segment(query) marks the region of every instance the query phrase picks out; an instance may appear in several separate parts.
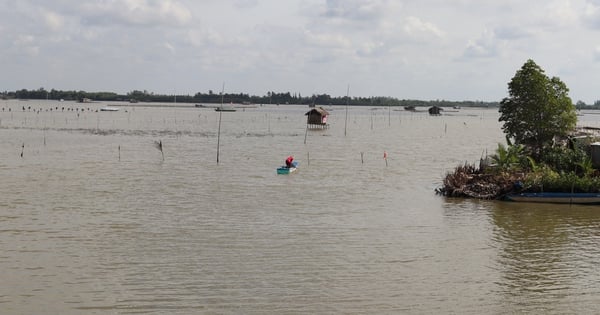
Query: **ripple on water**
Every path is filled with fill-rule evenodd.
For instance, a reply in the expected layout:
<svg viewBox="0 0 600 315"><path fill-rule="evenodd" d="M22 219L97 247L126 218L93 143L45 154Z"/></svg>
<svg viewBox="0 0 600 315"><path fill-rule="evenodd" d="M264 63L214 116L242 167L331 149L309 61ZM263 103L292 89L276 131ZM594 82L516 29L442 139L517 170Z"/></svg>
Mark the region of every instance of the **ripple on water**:
<svg viewBox="0 0 600 315"><path fill-rule="evenodd" d="M344 136L344 118L332 111L329 130L305 131L305 107L269 107L223 115L219 165L216 161L218 115L193 108L138 107L109 116L98 113L0 112L3 136L0 142L0 229L0 268L6 271L0 291L0 304L14 313L38 314L121 313L165 314L214 313L273 314L321 313L584 313L598 309L595 302L600 287L595 268L600 219L594 208L546 206L446 199L435 195L432 189L459 163L478 161L484 151L492 152L504 138L498 125L496 110L467 109L464 116L433 117L400 111L381 113L361 108L349 109L348 134ZM275 170L290 153L301 162L299 172L290 176L277 175ZM162 140L164 159L153 143Z"/></svg>

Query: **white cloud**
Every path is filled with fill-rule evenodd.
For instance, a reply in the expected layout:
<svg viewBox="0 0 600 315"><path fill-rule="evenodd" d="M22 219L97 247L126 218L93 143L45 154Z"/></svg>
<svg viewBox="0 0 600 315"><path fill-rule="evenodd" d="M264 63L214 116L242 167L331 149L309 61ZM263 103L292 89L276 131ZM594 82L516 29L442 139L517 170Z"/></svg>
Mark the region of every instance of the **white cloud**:
<svg viewBox="0 0 600 315"><path fill-rule="evenodd" d="M54 12L50 11L45 11L47 12L43 12L44 19L46 23L46 24L51 30L56 31L60 30L63 26L64 24L64 20L62 16Z"/></svg>
<svg viewBox="0 0 600 315"><path fill-rule="evenodd" d="M404 25L404 30L409 36L416 37L428 36L432 35L436 37L441 37L445 34L439 28L432 23L422 21L419 17L410 16L406 19L406 23Z"/></svg>
<svg viewBox="0 0 600 315"><path fill-rule="evenodd" d="M169 0L161 1L139 0L110 0L99 2L100 1L82 3L80 5L83 23L94 25L109 25L114 23L133 26L148 26L167 25L178 26L187 25L191 20L191 12L178 2Z"/></svg>
<svg viewBox="0 0 600 315"><path fill-rule="evenodd" d="M500 45L500 41L496 37L494 33L485 30L478 39L474 40L470 40L467 42L465 50L462 57L463 57L465 61L468 61L475 58L491 58L496 57L500 54L499 50Z"/></svg>
<svg viewBox="0 0 600 315"><path fill-rule="evenodd" d="M18 46L24 46L32 44L36 41L35 37L32 35L19 35L15 41L15 44Z"/></svg>
<svg viewBox="0 0 600 315"><path fill-rule="evenodd" d="M539 25L548 31L554 31L566 28L570 28L579 24L579 17L580 15L575 7L573 6L572 1L566 0L557 0L550 3L544 8L541 11L541 16L538 17L539 21Z"/></svg>
<svg viewBox="0 0 600 315"><path fill-rule="evenodd" d="M165 41L164 46L167 50L173 54L177 53L176 52L175 47L168 42L166 42Z"/></svg>
<svg viewBox="0 0 600 315"><path fill-rule="evenodd" d="M529 29L523 27L519 27L515 25L502 25L494 29L494 33L497 38L503 40L514 40L521 39L529 37L533 35Z"/></svg>
<svg viewBox="0 0 600 315"><path fill-rule="evenodd" d="M258 3L259 5L258 0L234 0L234 3L235 7L243 9L245 9L257 7Z"/></svg>
<svg viewBox="0 0 600 315"><path fill-rule="evenodd" d="M357 52L359 56L363 57L376 56L381 56L385 54L386 50L385 44L382 42L364 42L359 48Z"/></svg>
<svg viewBox="0 0 600 315"><path fill-rule="evenodd" d="M372 20L381 16L385 11L386 6L389 4L389 1L383 0L326 0L324 16L330 18L339 18L353 20Z"/></svg>
<svg viewBox="0 0 600 315"><path fill-rule="evenodd" d="M600 6L594 3L589 3L585 6L583 16L585 24L593 29L600 29Z"/></svg>
<svg viewBox="0 0 600 315"><path fill-rule="evenodd" d="M117 90L145 89L160 92L165 88L194 93L217 82L238 80L239 93L263 93L267 90L294 90L306 96L318 90L326 93L345 92L345 85L350 82L354 95L386 95L407 98L473 99L494 100L506 95L506 83L527 58L531 58L542 65L548 65L548 72L563 74L580 87L571 87L582 95L573 97L590 101L600 97L595 90L579 82L595 82L594 73L600 73L600 45L594 40L600 30L600 2L587 0L520 1L430 0L417 1L397 0L163 0L92 0L75 2L70 0L21 0L0 2L0 68L15 75L14 80L0 79L0 86L17 89L30 87L15 84L25 82L31 86L62 87L70 89ZM55 75L63 69L78 69L105 74L77 78ZM40 65L47 65L55 70L39 76ZM119 73L119 80L111 79L111 71Z"/></svg>
<svg viewBox="0 0 600 315"><path fill-rule="evenodd" d="M594 58L595 61L600 62L600 45L597 45L594 50L593 52Z"/></svg>
<svg viewBox="0 0 600 315"><path fill-rule="evenodd" d="M40 47L38 46L36 42L37 42L36 37L32 35L19 35L15 40L13 44L15 48L19 51L25 52L28 56L36 56L38 55L40 51Z"/></svg>
<svg viewBox="0 0 600 315"><path fill-rule="evenodd" d="M305 40L308 45L313 45L317 47L325 48L344 49L348 49L352 46L351 41L347 36L339 34L317 34L310 31L305 31Z"/></svg>

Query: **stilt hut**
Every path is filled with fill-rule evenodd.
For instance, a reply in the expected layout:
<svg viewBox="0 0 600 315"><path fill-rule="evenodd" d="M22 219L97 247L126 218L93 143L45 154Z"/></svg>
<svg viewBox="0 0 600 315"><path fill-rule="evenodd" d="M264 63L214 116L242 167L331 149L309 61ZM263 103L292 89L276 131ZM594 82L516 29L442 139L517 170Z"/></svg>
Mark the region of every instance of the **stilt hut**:
<svg viewBox="0 0 600 315"><path fill-rule="evenodd" d="M314 108L313 108L305 114L307 117L307 122L308 128L321 128L323 129L328 128L327 119L329 114L326 110L321 107L316 107Z"/></svg>
<svg viewBox="0 0 600 315"><path fill-rule="evenodd" d="M440 115L440 113L443 109L437 106L433 106L428 109L429 114L432 115Z"/></svg>

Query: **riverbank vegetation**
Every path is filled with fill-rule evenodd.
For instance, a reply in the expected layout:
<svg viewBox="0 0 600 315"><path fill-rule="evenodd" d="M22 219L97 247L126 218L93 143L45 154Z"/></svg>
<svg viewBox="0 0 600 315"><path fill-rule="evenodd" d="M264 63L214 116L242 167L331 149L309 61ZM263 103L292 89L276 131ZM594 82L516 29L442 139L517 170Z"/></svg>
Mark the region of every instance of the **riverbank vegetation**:
<svg viewBox="0 0 600 315"><path fill-rule="evenodd" d="M532 60L528 60L508 84L509 96L501 101L499 109L500 117L506 137L507 145L499 144L495 154L482 158L478 166L471 164L459 165L444 178L442 187L436 191L444 196L490 199L498 199L509 193L520 192L600 192L600 173L592 162L593 148L592 144L600 139L595 128L576 128L576 109L568 95L568 88L559 78L546 76L541 68Z"/></svg>
<svg viewBox="0 0 600 315"><path fill-rule="evenodd" d="M223 98L227 103L276 104L284 105L288 104L303 105L315 104L326 105L341 105L360 106L387 106L410 107L410 106L428 108L433 106L442 107L473 107L496 108L501 104L495 101L473 101L465 100L461 101L400 99L392 97L379 96L369 97L337 97L326 94L315 94L308 96L303 96L299 93L281 92L270 92L262 96L240 93L224 93ZM170 102L187 103L221 103L221 93L215 93L211 90L205 93L199 92L193 95L179 94L162 94L146 91L134 90L124 94L112 92L89 92L85 91L46 89L42 87L36 90L20 89L22 90L0 92L0 99L40 99L76 101L80 100L107 101L159 102L166 103ZM577 110L595 110L600 109L600 99L591 105L579 100L575 105Z"/></svg>
<svg viewBox="0 0 600 315"><path fill-rule="evenodd" d="M297 104L308 105L312 104L327 105L374 106L397 106L401 107L410 106L428 108L433 106L444 107L499 107L499 102L469 101L457 101L435 100L429 101L402 99L381 96L375 97L336 97L325 94L316 94L304 96L299 93L282 92L284 93L269 92L262 96L251 95L243 93L224 93L223 98L224 102L228 103L275 104ZM125 94L120 94L112 92L60 91L60 90L40 88L36 90L23 89L15 91L6 91L0 94L3 99L33 99L68 100L75 101L79 100L106 101L158 102L197 103L221 103L221 94L210 90L206 93L199 92L193 95L176 95L156 94L152 92L135 90Z"/></svg>

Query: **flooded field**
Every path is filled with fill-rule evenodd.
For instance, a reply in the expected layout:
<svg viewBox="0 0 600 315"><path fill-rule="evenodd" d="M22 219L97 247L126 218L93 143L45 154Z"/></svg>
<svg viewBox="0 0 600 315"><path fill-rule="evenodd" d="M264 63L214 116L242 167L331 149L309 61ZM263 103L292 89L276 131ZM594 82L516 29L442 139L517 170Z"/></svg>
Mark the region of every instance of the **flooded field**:
<svg viewBox="0 0 600 315"><path fill-rule="evenodd" d="M0 266L1 270L0 305L3 314L427 314L432 313L487 314L535 313L552 314L599 313L600 281L595 264L599 260L600 212L597 207L523 204L442 198L433 193L445 174L460 163L477 161L504 140L496 109L446 110L441 117L394 108L350 107L325 107L330 113L328 130L306 130L306 106L260 105L221 113L221 128L218 136L219 114L212 108L194 108L192 104L88 103L0 100ZM277 176L276 170L290 154L301 164L298 173ZM590 112L579 118L582 123L598 127L597 116ZM119 111L99 112L103 106L119 107ZM154 143L162 142L162 155Z"/></svg>

